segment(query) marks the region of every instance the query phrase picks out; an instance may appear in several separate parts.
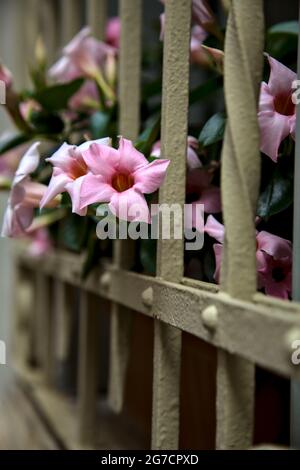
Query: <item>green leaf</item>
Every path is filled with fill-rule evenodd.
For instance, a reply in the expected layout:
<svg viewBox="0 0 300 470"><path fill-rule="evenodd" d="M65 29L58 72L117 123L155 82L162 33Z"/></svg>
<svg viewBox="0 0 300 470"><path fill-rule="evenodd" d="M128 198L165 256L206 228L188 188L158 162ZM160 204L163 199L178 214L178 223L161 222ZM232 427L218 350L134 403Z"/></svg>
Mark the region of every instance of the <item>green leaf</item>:
<svg viewBox="0 0 300 470"><path fill-rule="evenodd" d="M18 146L31 140L32 139L32 135L24 134L19 134L11 136L5 137L0 138L0 157L1 159L1 155L10 150Z"/></svg>
<svg viewBox="0 0 300 470"><path fill-rule="evenodd" d="M284 22L276 24L272 26L268 29L268 33L269 35L274 34L284 34L295 35L297 36L299 32L299 26L298 21L287 21L289 22Z"/></svg>
<svg viewBox="0 0 300 470"><path fill-rule="evenodd" d="M82 85L85 79L80 78L73 81L63 84L55 85L48 87L42 89L32 94L32 98L39 102L42 106L50 112L53 112L61 110L67 107L69 99L77 92Z"/></svg>
<svg viewBox="0 0 300 470"><path fill-rule="evenodd" d="M211 117L206 123L202 129L199 136L199 143L204 147L211 145L222 140L224 136L224 134L226 123L226 115L222 112L218 112Z"/></svg>
<svg viewBox="0 0 300 470"><path fill-rule="evenodd" d="M104 137L108 135L107 129L108 131L108 126L110 119L110 115L106 113L99 111L93 114L90 119L90 124L92 136L93 139L98 139Z"/></svg>
<svg viewBox="0 0 300 470"><path fill-rule="evenodd" d="M297 21L290 21L277 24L273 26L267 31L266 40L266 50L270 55L279 59L283 58L286 55L297 51L297 47L299 27Z"/></svg>
<svg viewBox="0 0 300 470"><path fill-rule="evenodd" d="M88 217L82 217L75 214L69 214L61 223L59 230L59 241L64 247L68 249L79 253L84 246L86 242L88 221Z"/></svg>
<svg viewBox="0 0 300 470"><path fill-rule="evenodd" d="M259 197L257 209L257 215L264 218L268 218L288 208L293 203L293 178L291 172L286 171L277 164L270 181L268 183Z"/></svg>

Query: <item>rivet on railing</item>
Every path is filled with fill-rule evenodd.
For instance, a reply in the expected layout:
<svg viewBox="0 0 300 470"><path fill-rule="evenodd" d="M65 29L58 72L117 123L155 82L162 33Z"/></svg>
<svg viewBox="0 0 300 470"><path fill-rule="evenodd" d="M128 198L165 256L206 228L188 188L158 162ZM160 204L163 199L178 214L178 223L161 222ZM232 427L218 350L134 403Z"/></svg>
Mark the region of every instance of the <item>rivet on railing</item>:
<svg viewBox="0 0 300 470"><path fill-rule="evenodd" d="M142 300L143 304L147 307L151 307L153 304L153 289L154 288L150 287L146 289L145 289L142 294Z"/></svg>
<svg viewBox="0 0 300 470"><path fill-rule="evenodd" d="M207 307L202 311L202 319L204 326L211 330L215 330L217 326L218 320L218 311L215 305L211 305Z"/></svg>
<svg viewBox="0 0 300 470"><path fill-rule="evenodd" d="M291 357L293 352L296 348L299 348L299 344L295 343L296 341L300 341L300 328L298 327L293 327L289 330L288 330L284 337L284 347L287 353L288 353Z"/></svg>
<svg viewBox="0 0 300 470"><path fill-rule="evenodd" d="M106 290L109 289L111 282L111 273L107 272L103 273L105 274L102 274L99 281L101 288Z"/></svg>

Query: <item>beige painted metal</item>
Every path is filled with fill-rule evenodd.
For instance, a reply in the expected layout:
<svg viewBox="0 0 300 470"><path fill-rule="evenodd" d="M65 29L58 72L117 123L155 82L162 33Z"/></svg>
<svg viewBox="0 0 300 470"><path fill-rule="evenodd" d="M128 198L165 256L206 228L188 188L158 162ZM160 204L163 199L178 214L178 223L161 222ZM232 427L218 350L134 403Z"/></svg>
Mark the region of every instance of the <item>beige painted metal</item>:
<svg viewBox="0 0 300 470"><path fill-rule="evenodd" d="M87 0L87 17L88 23L91 28L92 34L97 38L103 40L105 36L105 31L107 15L107 0Z"/></svg>
<svg viewBox="0 0 300 470"><path fill-rule="evenodd" d="M222 269L221 288L233 297L250 300L257 289L256 268L256 244L254 223L260 178L260 137L257 119L257 108L259 88L262 76L262 70L264 35L263 8L262 0L232 0L226 33L225 50L224 77L225 97L228 115L228 120L222 154L222 195L223 213L226 233ZM246 448L251 446L254 414L254 364L219 349L218 354L217 389L217 448L224 449Z"/></svg>
<svg viewBox="0 0 300 470"><path fill-rule="evenodd" d="M57 252L47 256L42 265L35 260L25 255L20 256L20 263L26 267L54 276L59 280L88 291L141 313L160 320L187 332L229 352L234 353L253 362L287 376L299 376L300 372L299 368L292 365L290 360L293 350L287 346L286 337L293 331L300 330L300 303L268 298L261 294L256 294L251 301L235 299L227 294L214 292L209 285L199 282L194 282L192 287L187 285L184 278L183 285L119 269L112 265L105 264L101 269L95 269L86 282L82 283L79 277L74 275L74 268L80 269L81 262L75 254L64 252ZM215 332L208 330L203 323L201 312L211 305L215 305L218 311L218 324ZM145 305L142 294L150 287L153 291L153 306ZM101 281L104 276L110 279L110 288L104 287ZM276 338L276 347L273 345Z"/></svg>
<svg viewBox="0 0 300 470"><path fill-rule="evenodd" d="M129 139L134 140L138 137L140 113L140 77L141 55L141 20L142 4L141 0L120 0L121 36L120 40L119 69L119 128L120 134ZM113 303L111 314L110 370L109 375L109 404L116 413L121 411L123 403L125 378L129 356L129 342L132 326L132 315L120 305ZM119 240L114 243L114 262L117 267L129 268L133 265L134 253L134 246L132 241L123 241Z"/></svg>
<svg viewBox="0 0 300 470"><path fill-rule="evenodd" d="M34 334L35 354L38 365L43 368L43 369L48 380L49 378L49 363L51 360L51 329L50 324L51 320L50 301L50 285L48 277L37 271L35 274L35 304L34 327Z"/></svg>
<svg viewBox="0 0 300 470"><path fill-rule="evenodd" d="M161 131L162 135L162 156L171 160L165 181L160 191L159 202L169 204L175 203L183 205L185 200L185 177L186 165L185 161L187 138L188 95L189 83L189 57L191 10L191 0L180 1L170 0L166 2L165 11L166 18L164 40L163 75L162 119ZM154 334L153 385L152 436L152 449L177 449L179 440L180 384L181 350L181 331L159 321L155 319ZM158 240L157 276L169 281L180 282L183 275L183 240Z"/></svg>
<svg viewBox="0 0 300 470"><path fill-rule="evenodd" d="M96 414L97 395L97 391L99 380L99 367L100 363L99 350L100 332L99 313L93 295L81 289L80 293L79 334L78 372L78 397L79 419L79 440L84 444L92 442L96 434L96 429L95 431L97 412Z"/></svg>
<svg viewBox="0 0 300 470"><path fill-rule="evenodd" d="M36 41L40 32L40 23L39 0L26 0L26 9L25 36L23 39L26 49L25 53L26 57L27 66L34 63L35 57L34 57Z"/></svg>
<svg viewBox="0 0 300 470"><path fill-rule="evenodd" d="M39 33L45 45L47 54L47 58L49 65L55 60L58 47L59 47L59 40L58 21L56 8L53 0L44 0L41 2L39 2L40 8L40 21L41 27Z"/></svg>
<svg viewBox="0 0 300 470"><path fill-rule="evenodd" d="M63 0L60 2L61 12L61 26L60 24L61 31L60 38L61 46L65 46L72 38L76 33L78 33L82 25L81 8L81 0Z"/></svg>
<svg viewBox="0 0 300 470"><path fill-rule="evenodd" d="M67 360L70 349L71 334L73 321L74 321L72 307L73 292L71 286L65 282L61 282L57 277L54 280L54 287L53 296L54 300L53 304L54 320L53 330L54 338L53 337L54 345L54 353L55 361L62 364Z"/></svg>

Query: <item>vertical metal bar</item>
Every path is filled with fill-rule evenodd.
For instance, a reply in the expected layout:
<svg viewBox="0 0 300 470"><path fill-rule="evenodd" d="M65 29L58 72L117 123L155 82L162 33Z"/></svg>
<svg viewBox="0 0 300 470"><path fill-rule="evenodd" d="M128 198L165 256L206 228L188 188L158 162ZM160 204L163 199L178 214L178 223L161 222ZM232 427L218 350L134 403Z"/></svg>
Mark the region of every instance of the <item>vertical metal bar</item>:
<svg viewBox="0 0 300 470"><path fill-rule="evenodd" d="M81 0L64 0L60 2L61 10L61 31L60 38L62 46L69 42L72 38L80 29L82 25L81 18L82 17L81 12Z"/></svg>
<svg viewBox="0 0 300 470"><path fill-rule="evenodd" d="M71 311L72 305L73 293L71 287L67 285L63 282L55 278L54 283L54 289L53 296L54 300L53 304L54 316L54 323L53 327L54 335L54 350L56 371L55 378L59 383L60 381L62 372L66 363L70 349L71 333L72 329L73 315L74 312Z"/></svg>
<svg viewBox="0 0 300 470"><path fill-rule="evenodd" d="M175 203L183 205L185 201L185 178L186 164L185 160L187 140L188 106L189 72L189 55L191 12L191 0L184 0L180 2L169 0L165 6L166 19L164 41L162 116L162 157L172 159L165 181L160 191L159 202L169 204ZM181 363L181 331L155 320L154 337L153 407L152 424L152 449L177 449L179 439L180 371ZM183 274L183 239L159 240L157 260L158 276L170 281L181 282Z"/></svg>
<svg viewBox="0 0 300 470"><path fill-rule="evenodd" d="M121 36L120 40L119 71L119 126L120 134L129 139L135 140L138 136L140 115L140 86L141 44L141 22L142 4L141 0L120 0ZM132 316L126 309L113 302L111 316L111 339L109 385L109 404L116 413L122 409L123 402L125 379L129 356L129 340L131 332ZM120 268L131 268L134 257L134 246L132 241L114 241L114 264Z"/></svg>
<svg viewBox="0 0 300 470"><path fill-rule="evenodd" d="M263 4L262 0L232 0L226 33L224 74L225 94L228 116L228 123L222 153L222 198L225 232L224 256L222 262L221 288L233 297L251 300L256 288L255 228L254 223L259 186L260 172L260 134L257 119L257 107L260 83L262 78L262 58L264 37ZM217 385L217 448L224 449L248 448L252 443L254 408L254 364L219 349L218 354Z"/></svg>
<svg viewBox="0 0 300 470"><path fill-rule="evenodd" d="M292 284L293 300L300 301L300 209L299 204L295 203L294 206L293 229L293 261ZM291 408L290 412L291 422L290 426L291 446L300 449L300 382L295 380L291 380ZM300 179L300 117L299 104L297 107L296 130L295 160L294 175L294 201L299 201L300 193L299 183ZM298 40L298 50L297 71L299 77L300 69L300 34ZM299 13L298 20L300 23L300 2L299 5Z"/></svg>
<svg viewBox="0 0 300 470"><path fill-rule="evenodd" d="M59 46L58 33L58 27L56 15L56 7L55 3L51 0L44 0L40 6L41 20L41 29L40 33L45 44L46 49L47 53L47 60L50 65L55 59L57 50Z"/></svg>
<svg viewBox="0 0 300 470"><path fill-rule="evenodd" d="M97 391L99 376L99 366L100 362L99 351L100 332L99 311L97 311L97 304L93 295L81 290L80 294L79 331L78 378L78 396L79 418L79 438L82 443L91 443L95 437L96 413Z"/></svg>
<svg viewBox="0 0 300 470"><path fill-rule="evenodd" d="M51 318L50 303L50 285L48 277L37 271L35 273L35 318L34 322L35 342L35 353L38 364L43 370L43 371L47 377L47 364L49 360L49 354L51 338L51 331L50 322Z"/></svg>
<svg viewBox="0 0 300 470"><path fill-rule="evenodd" d="M105 39L105 31L107 15L107 0L87 0L87 15L88 23L91 29L93 36L101 40Z"/></svg>
<svg viewBox="0 0 300 470"><path fill-rule="evenodd" d="M24 13L27 19L25 23L25 32L26 36L23 39L25 47L26 48L25 53L27 64L31 62L34 63L34 55L36 42L38 37L40 24L39 23L39 5L38 0L26 0L25 4L26 10ZM27 82L30 76L27 76Z"/></svg>

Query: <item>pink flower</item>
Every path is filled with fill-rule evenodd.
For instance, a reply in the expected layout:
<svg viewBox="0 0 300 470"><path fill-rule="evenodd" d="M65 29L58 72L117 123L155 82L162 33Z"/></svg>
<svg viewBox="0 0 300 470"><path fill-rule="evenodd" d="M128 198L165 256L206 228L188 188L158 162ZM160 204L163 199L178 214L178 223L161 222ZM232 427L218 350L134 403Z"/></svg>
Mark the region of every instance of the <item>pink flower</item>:
<svg viewBox="0 0 300 470"><path fill-rule="evenodd" d="M105 37L106 43L117 49L119 48L121 25L119 17L113 17L108 20L106 27L106 32Z"/></svg>
<svg viewBox="0 0 300 470"><path fill-rule="evenodd" d="M288 299L291 292L291 281L292 259L292 246L290 241L264 231L257 234L257 255L258 273L259 287L263 287L267 295Z"/></svg>
<svg viewBox="0 0 300 470"><path fill-rule="evenodd" d="M109 203L109 208L113 214L125 220L150 222L150 218L149 209L144 194L148 194L152 193L158 189L162 183L170 160L159 159L149 163L143 154L135 149L131 141L121 137L119 141L119 147L117 150L109 146L98 143L91 144L88 149L82 152L83 159L91 172L83 180L80 191L80 209L83 210L89 205L95 203Z"/></svg>
<svg viewBox="0 0 300 470"><path fill-rule="evenodd" d="M63 50L63 56L49 69L49 76L57 81L66 82L80 77L95 78L105 61L107 53L112 48L105 43L92 37L89 27L85 27L77 34Z"/></svg>
<svg viewBox="0 0 300 470"><path fill-rule="evenodd" d="M199 25L204 25L209 24L214 22L214 16L211 10L207 1L205 0L193 0L192 3L192 17L195 23Z"/></svg>
<svg viewBox="0 0 300 470"><path fill-rule="evenodd" d="M258 288L263 289L267 295L288 299L291 292L292 249L291 242L287 240L272 234L265 231L257 232L256 239L257 245L256 254L258 278ZM215 280L219 283L220 270L224 236L224 226L210 215L207 220L204 231L219 242L213 246L215 254L216 264L216 268L214 276Z"/></svg>
<svg viewBox="0 0 300 470"><path fill-rule="evenodd" d="M52 250L53 246L53 244L48 231L46 228L41 228L37 230L34 230L36 231L30 233L31 242L28 248L28 252L30 256L36 257L40 257L48 253Z"/></svg>
<svg viewBox="0 0 300 470"><path fill-rule="evenodd" d="M220 274L222 254L224 237L225 232L224 227L221 223L216 220L212 215L209 215L205 224L204 231L211 237L217 240L220 243L215 243L213 246L215 257L216 266L214 276L214 278L218 284L220 281Z"/></svg>
<svg viewBox="0 0 300 470"><path fill-rule="evenodd" d="M61 193L66 191L70 194L72 201L72 211L80 215L86 215L86 208L84 209L80 208L80 190L84 177L90 171L82 156L82 151L89 147L93 143L100 143L104 146L108 144L109 139L106 138L95 141L89 141L77 146L64 143L61 146L51 157L46 160L52 164L53 168L52 177L40 205L41 208L47 204L56 196Z"/></svg>
<svg viewBox="0 0 300 470"><path fill-rule="evenodd" d="M2 231L2 236L11 237L17 237L24 236L32 223L34 215L34 209L38 207L46 189L45 185L32 181L30 176L38 167L40 157L37 148L40 143L36 142L30 147L24 155L21 160L13 181L7 208L4 217ZM47 207L55 207L59 202L59 200L50 200Z"/></svg>
<svg viewBox="0 0 300 470"><path fill-rule="evenodd" d="M210 47L204 46L203 43L207 36L207 32L200 25L196 25L192 28L191 35L191 44L190 48L191 54L191 62L206 67L211 67L217 69L221 74L223 71L224 53L222 50Z"/></svg>
<svg viewBox="0 0 300 470"><path fill-rule="evenodd" d="M198 231L203 231L202 221L197 218L197 204L204 204L204 211L207 213L216 213L221 212L221 205L220 190L218 187L211 184L213 177L213 173L202 167L202 164L197 154L198 146L198 140L192 136L188 136L187 143L187 153L186 157L187 165L187 177L186 198L186 202L192 206L190 211L188 210L185 214L185 224L186 228L197 228ZM161 153L161 145L159 140L153 146L151 152L151 156L160 157Z"/></svg>
<svg viewBox="0 0 300 470"><path fill-rule="evenodd" d="M13 81L12 73L10 71L7 67L0 63L0 79L5 85L7 89L11 88Z"/></svg>
<svg viewBox="0 0 300 470"><path fill-rule="evenodd" d="M275 162L277 161L279 147L282 141L290 134L294 137L295 129L296 110L292 98L292 84L296 77L295 73L272 57L268 56L268 60L270 65L271 71L268 83L263 82L261 88L258 117L261 133L261 151L267 155Z"/></svg>
<svg viewBox="0 0 300 470"><path fill-rule="evenodd" d="M220 188L212 184L211 183L214 174L203 168L196 168L187 172L186 198L186 203L191 204L192 208L191 216L188 215L185 223L187 227L196 227L199 231L203 230L202 224L197 228L196 209L197 205L204 204L204 213L216 213L221 212L221 199Z"/></svg>
<svg viewBox="0 0 300 470"><path fill-rule="evenodd" d="M188 136L187 141L187 165L188 169L190 169L197 168L202 166L202 164L197 154L197 152L199 145L198 141L195 137L191 136ZM162 142L159 141L155 142L151 150L151 156L158 157L162 156L161 155L161 143Z"/></svg>

